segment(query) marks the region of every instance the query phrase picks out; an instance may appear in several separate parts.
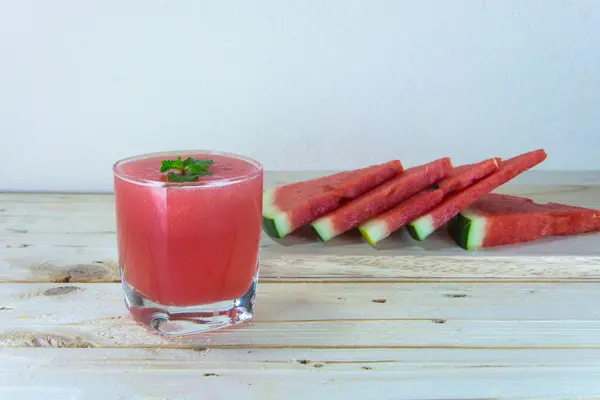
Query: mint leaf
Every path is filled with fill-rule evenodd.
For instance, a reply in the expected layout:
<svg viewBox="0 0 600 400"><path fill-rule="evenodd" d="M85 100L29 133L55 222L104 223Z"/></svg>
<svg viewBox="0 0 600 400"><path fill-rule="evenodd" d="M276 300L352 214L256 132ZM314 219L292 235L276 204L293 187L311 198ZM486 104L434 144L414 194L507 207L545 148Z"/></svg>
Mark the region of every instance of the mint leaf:
<svg viewBox="0 0 600 400"><path fill-rule="evenodd" d="M185 165L201 165L206 168L207 168L212 165L213 165L214 161L212 160L205 160L195 159L191 159L191 161L187 164Z"/></svg>
<svg viewBox="0 0 600 400"><path fill-rule="evenodd" d="M169 172L167 175L167 181L170 182L193 182L197 181L200 175L198 174L178 174L173 172Z"/></svg>
<svg viewBox="0 0 600 400"><path fill-rule="evenodd" d="M215 162L212 160L202 160L189 157L184 160L179 157L175 160L162 160L160 171L163 173L172 170L178 170L180 173L170 172L166 175L166 180L169 182L194 182L198 180L200 176L207 176L213 174L206 169Z"/></svg>
<svg viewBox="0 0 600 400"><path fill-rule="evenodd" d="M211 175L212 173L206 170L206 166L202 164L190 164L192 165L187 165L185 168L185 172L190 172L188 173L194 174Z"/></svg>
<svg viewBox="0 0 600 400"><path fill-rule="evenodd" d="M182 171L185 167L183 161L182 163L181 157L179 157L175 160L162 160L161 165L160 172L163 173L167 171L172 169L176 169Z"/></svg>

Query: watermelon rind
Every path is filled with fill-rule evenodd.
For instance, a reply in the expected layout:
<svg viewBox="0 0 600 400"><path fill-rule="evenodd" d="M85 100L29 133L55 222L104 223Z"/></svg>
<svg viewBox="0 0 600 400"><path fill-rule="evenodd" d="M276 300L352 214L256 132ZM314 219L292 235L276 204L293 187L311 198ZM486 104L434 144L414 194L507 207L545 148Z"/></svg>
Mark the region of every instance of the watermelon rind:
<svg viewBox="0 0 600 400"><path fill-rule="evenodd" d="M421 241L428 237L435 230L431 216L427 215L420 217L407 225L408 232L412 238L416 240Z"/></svg>
<svg viewBox="0 0 600 400"><path fill-rule="evenodd" d="M275 224L275 220L270 218L264 217L262 217L262 226L264 231L266 232L268 236L279 239L283 237L283 235L279 233Z"/></svg>
<svg viewBox="0 0 600 400"><path fill-rule="evenodd" d="M280 210L277 206L275 206L273 201L277 188L270 188L263 191L262 216L262 225L265 232L270 236L276 238L282 238L292 231L291 230L288 215Z"/></svg>
<svg viewBox="0 0 600 400"><path fill-rule="evenodd" d="M471 222L470 220L465 218L459 213L458 215L451 219L448 225L448 232L457 245L466 250L469 250L468 245L468 234Z"/></svg>
<svg viewBox="0 0 600 400"><path fill-rule="evenodd" d="M450 235L459 246L466 250L474 250L482 247L484 237L485 237L486 222L485 218L480 216L475 212L469 209L462 212L452 219L448 226L448 230Z"/></svg>
<svg viewBox="0 0 600 400"><path fill-rule="evenodd" d="M336 236L336 233L333 227L329 218L319 218L311 224L312 227L322 241L327 241Z"/></svg>
<svg viewBox="0 0 600 400"><path fill-rule="evenodd" d="M359 225L358 229L366 242L375 247L377 243L389 235L386 222L380 221L372 220L374 221L369 221L363 224Z"/></svg>

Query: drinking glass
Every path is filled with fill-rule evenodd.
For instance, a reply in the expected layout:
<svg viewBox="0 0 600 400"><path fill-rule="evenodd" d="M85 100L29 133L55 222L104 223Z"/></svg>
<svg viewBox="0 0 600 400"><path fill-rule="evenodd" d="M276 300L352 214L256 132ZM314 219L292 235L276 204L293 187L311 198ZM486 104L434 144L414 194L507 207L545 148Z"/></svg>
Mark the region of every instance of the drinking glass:
<svg viewBox="0 0 600 400"><path fill-rule="evenodd" d="M179 335L196 333L224 327L250 319L253 315L258 276L258 255L262 213L263 169L261 164L247 157L230 153L200 150L153 153L136 156L117 161L113 167L119 262L126 306L134 319L150 328L167 335ZM179 157L213 161L207 169L212 175L198 177L197 182L168 182L160 171L162 160L173 160Z"/></svg>

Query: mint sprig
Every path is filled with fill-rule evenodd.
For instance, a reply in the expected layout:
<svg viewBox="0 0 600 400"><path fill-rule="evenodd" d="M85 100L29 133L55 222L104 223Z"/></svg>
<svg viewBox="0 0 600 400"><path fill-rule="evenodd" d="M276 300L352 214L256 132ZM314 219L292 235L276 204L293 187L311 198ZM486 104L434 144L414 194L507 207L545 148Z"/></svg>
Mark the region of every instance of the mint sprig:
<svg viewBox="0 0 600 400"><path fill-rule="evenodd" d="M213 160L202 160L189 157L184 160L179 157L174 160L162 160L160 171L162 173L172 170L176 170L180 173L172 172L168 172L166 176L167 181L172 182L197 182L200 176L207 176L213 174L206 169L213 164Z"/></svg>

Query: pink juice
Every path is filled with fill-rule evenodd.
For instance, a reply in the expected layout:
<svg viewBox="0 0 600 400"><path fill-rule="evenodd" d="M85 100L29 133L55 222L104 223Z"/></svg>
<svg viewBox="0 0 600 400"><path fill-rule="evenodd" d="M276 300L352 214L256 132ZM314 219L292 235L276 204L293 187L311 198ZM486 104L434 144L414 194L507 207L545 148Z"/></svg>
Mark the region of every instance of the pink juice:
<svg viewBox="0 0 600 400"><path fill-rule="evenodd" d="M261 216L263 181L262 167L251 159L223 153L199 152L167 153L127 159L115 164L115 196L119 258L123 278L136 293L152 301L170 306L186 306L212 303L239 298L247 292L257 271L259 241L261 229ZM208 169L213 175L200 177L197 182L183 183L166 182L160 171L161 159L177 159L177 156L215 161Z"/></svg>

